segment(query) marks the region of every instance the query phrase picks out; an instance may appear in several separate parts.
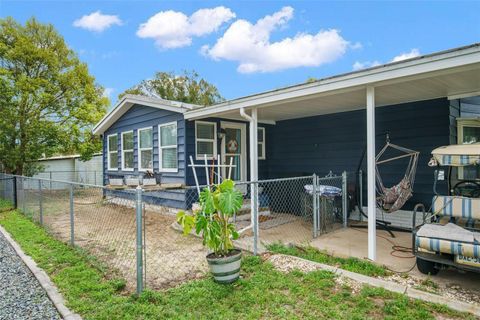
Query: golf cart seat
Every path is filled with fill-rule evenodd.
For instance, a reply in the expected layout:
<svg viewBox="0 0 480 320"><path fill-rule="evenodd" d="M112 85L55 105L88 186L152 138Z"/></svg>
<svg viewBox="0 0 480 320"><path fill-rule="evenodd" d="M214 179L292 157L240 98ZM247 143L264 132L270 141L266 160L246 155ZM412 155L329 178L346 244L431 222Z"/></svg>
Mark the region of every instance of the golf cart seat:
<svg viewBox="0 0 480 320"><path fill-rule="evenodd" d="M452 267L462 270L480 272L480 183L475 180L469 180L461 179L452 187L452 168L468 167L477 169L480 165L480 143L441 146L432 151L432 157L428 165L432 167L449 166L447 179L445 180L444 171L439 169L435 171L433 189L435 195L432 201L431 212L428 213L428 219L423 205L418 203L413 212L412 252L416 256L417 268L421 273L435 275L442 269ZM440 195L437 191L437 184L440 180L447 183L448 195ZM415 225L417 209L423 210L423 224L417 227Z"/></svg>
<svg viewBox="0 0 480 320"><path fill-rule="evenodd" d="M460 218L456 217L443 216L438 219L438 223L442 225L446 225L448 223L452 223L456 224L456 225L464 228L471 229L480 230L480 220L478 219L477 219Z"/></svg>
<svg viewBox="0 0 480 320"><path fill-rule="evenodd" d="M467 230L452 223L445 224L447 225L435 224L428 224L423 226L417 231L416 240L416 244L417 250L431 252L455 255L460 255L464 257L476 258L480 258L480 233Z"/></svg>
<svg viewBox="0 0 480 320"><path fill-rule="evenodd" d="M434 214L433 222L425 224L418 228L414 233L414 241L415 251L422 254L423 253L422 257L428 259L434 255L440 258L448 260L448 256L452 257L456 257L460 256L463 260L480 259L480 198L470 198L458 196L445 196L437 195L433 197L432 206L432 211Z"/></svg>

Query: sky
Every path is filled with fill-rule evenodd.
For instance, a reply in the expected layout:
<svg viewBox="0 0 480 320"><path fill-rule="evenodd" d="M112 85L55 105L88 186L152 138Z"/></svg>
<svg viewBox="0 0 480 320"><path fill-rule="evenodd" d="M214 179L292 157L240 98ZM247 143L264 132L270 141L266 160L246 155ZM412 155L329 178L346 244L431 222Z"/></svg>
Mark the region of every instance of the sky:
<svg viewBox="0 0 480 320"><path fill-rule="evenodd" d="M310 78L322 78L452 48L480 42L480 1L463 2L459 1L211 1L68 1L14 1L0 0L0 17L10 16L22 23L33 16L42 22L53 24L69 45L88 66L98 83L104 87L113 104L118 94L145 79L152 78L157 71L180 73L184 70L195 70L204 78L215 85L226 99L231 99L304 82Z"/></svg>

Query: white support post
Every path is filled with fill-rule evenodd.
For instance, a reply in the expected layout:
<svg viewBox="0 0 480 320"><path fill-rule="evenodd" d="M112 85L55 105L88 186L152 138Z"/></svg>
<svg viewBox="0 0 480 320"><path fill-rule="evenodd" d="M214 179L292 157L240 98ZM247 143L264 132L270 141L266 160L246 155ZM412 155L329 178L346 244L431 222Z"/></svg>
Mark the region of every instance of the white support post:
<svg viewBox="0 0 480 320"><path fill-rule="evenodd" d="M208 165L207 156L205 153L204 156L205 171L206 177L206 184L209 189L210 189L210 177L208 169Z"/></svg>
<svg viewBox="0 0 480 320"><path fill-rule="evenodd" d="M252 212L252 217L254 224L254 253L256 256L258 249L259 228L258 205L258 118L257 109L253 108L251 116L252 120L250 127L252 127L251 134L250 142L251 172L251 180L255 182L252 185L251 192Z"/></svg>
<svg viewBox="0 0 480 320"><path fill-rule="evenodd" d="M220 164L221 166L220 160L220 156L218 153L216 158L217 164L217 184L219 185L221 182L221 169ZM215 170L214 171L215 173Z"/></svg>
<svg viewBox="0 0 480 320"><path fill-rule="evenodd" d="M375 160L375 94L374 87L369 86L366 91L367 115L367 176L368 188L367 192L368 206L368 258L373 261L376 260L376 186L375 173L376 169Z"/></svg>
<svg viewBox="0 0 480 320"><path fill-rule="evenodd" d="M250 162L250 173L251 215L251 227L253 227L254 234L254 238L253 249L255 255L257 254L258 234L258 163L258 116L257 109L253 108L250 116L246 113L244 108L240 108L240 115L245 119L249 121L249 140ZM242 229L239 233L243 233Z"/></svg>
<svg viewBox="0 0 480 320"><path fill-rule="evenodd" d="M196 172L194 161L192 156L190 156L190 165L192 168L196 185L197 191L198 192L198 196L200 196L200 188L198 178Z"/></svg>
<svg viewBox="0 0 480 320"><path fill-rule="evenodd" d="M233 157L230 157L230 161L228 169L228 177L229 181L231 179L231 175L233 164Z"/></svg>

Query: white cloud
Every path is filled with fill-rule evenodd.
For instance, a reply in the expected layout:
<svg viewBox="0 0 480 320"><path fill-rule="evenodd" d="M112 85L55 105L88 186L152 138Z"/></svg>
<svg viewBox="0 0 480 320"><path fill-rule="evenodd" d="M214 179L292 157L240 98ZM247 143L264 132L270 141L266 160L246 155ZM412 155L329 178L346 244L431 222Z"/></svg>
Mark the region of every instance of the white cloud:
<svg viewBox="0 0 480 320"><path fill-rule="evenodd" d="M111 96L115 91L115 89L114 88L110 88L106 87L108 88L104 88L103 96L109 98L111 98Z"/></svg>
<svg viewBox="0 0 480 320"><path fill-rule="evenodd" d="M122 25L123 23L121 19L116 15L108 15L102 14L99 10L88 15L85 15L78 19L74 21L73 26L85 29L96 32L102 32L107 29L114 25Z"/></svg>
<svg viewBox="0 0 480 320"><path fill-rule="evenodd" d="M396 62L416 57L420 55L420 51L418 49L414 48L409 52L403 53L402 53L399 55L395 56L392 60L392 62Z"/></svg>
<svg viewBox="0 0 480 320"><path fill-rule="evenodd" d="M356 61L353 65L353 70L356 71L362 69L369 68L381 65L381 63L380 62L375 60L376 61L363 61L365 62Z"/></svg>
<svg viewBox="0 0 480 320"><path fill-rule="evenodd" d="M358 61L355 62L352 67L354 71L355 71L367 68L378 66L382 64L382 62L376 60L374 61L366 61L362 62ZM403 53L402 53L394 57L390 62L396 62L420 56L420 51L415 48L410 51L411 52Z"/></svg>
<svg viewBox="0 0 480 320"><path fill-rule="evenodd" d="M363 48L363 44L359 42L354 42L356 43L350 44L350 48L354 50L362 49Z"/></svg>
<svg viewBox="0 0 480 320"><path fill-rule="evenodd" d="M288 37L276 42L270 42L270 36L272 32L286 25L293 16L293 8L287 6L271 15L265 16L254 24L242 19L235 21L217 41L212 47L204 46L200 52L216 61L222 59L239 62L238 71L242 73L268 72L290 68L305 66L315 67L336 60L344 54L349 46L349 42L342 38L337 30L333 29L320 31L316 34L299 33L292 38Z"/></svg>
<svg viewBox="0 0 480 320"><path fill-rule="evenodd" d="M211 9L201 9L195 12L188 18L184 13L170 10L168 11L162 11L149 18L148 21L140 25L136 35L141 38L154 38L157 46L163 49L168 49L189 46L192 42L192 37L197 37L209 34L218 30L220 26L235 17L235 14L228 8L221 6Z"/></svg>

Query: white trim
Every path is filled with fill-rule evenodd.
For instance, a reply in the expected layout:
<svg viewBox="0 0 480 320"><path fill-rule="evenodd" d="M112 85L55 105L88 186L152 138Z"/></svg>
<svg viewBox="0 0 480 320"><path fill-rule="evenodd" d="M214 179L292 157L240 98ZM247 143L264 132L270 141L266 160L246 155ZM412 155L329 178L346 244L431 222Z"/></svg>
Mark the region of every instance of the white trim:
<svg viewBox="0 0 480 320"><path fill-rule="evenodd" d="M458 118L456 119L457 127L457 143L458 145L463 144L465 144L463 140L464 136L464 128L467 127L472 127L479 128L480 126L480 118ZM459 166L457 171L457 175L459 180L464 180L464 167ZM474 180L479 180L479 178L475 178Z"/></svg>
<svg viewBox="0 0 480 320"><path fill-rule="evenodd" d="M217 154L217 124L216 122L204 121L197 121L199 120L195 121L195 159L198 160L204 160L204 155L199 155L197 151L197 142L213 142L213 155L209 157L207 154L207 159L210 160L214 158ZM214 127L214 132L213 139L197 138L197 124L213 125Z"/></svg>
<svg viewBox="0 0 480 320"><path fill-rule="evenodd" d="M265 139L266 133L265 135L266 130L265 127L258 127L257 131L258 130L262 131L262 135L263 141L261 142L257 141L259 142L257 143L262 145L262 156L258 156L258 160L265 160L266 158L266 152Z"/></svg>
<svg viewBox="0 0 480 320"><path fill-rule="evenodd" d="M448 100L453 100L465 98L477 96L480 96L480 91L476 91L472 92L467 92L459 94L447 96Z"/></svg>
<svg viewBox="0 0 480 320"><path fill-rule="evenodd" d="M275 125L276 125L277 121L273 120L264 119L262 120L257 120L258 124ZM238 119L240 118L229 115L224 115L226 116L221 116L221 119L227 120L238 121L243 121Z"/></svg>
<svg viewBox="0 0 480 320"><path fill-rule="evenodd" d="M449 50L399 62L391 63L377 67L328 78L311 83L293 86L245 97L204 108L191 110L184 114L185 119L196 119L243 108L262 107L277 105L282 102L303 100L313 95L318 96L325 96L340 92L347 92L371 85L378 86L403 82L410 80L423 78L431 76L430 72L442 72L446 74L457 72L459 68L471 71L472 65L480 63L480 44Z"/></svg>
<svg viewBox="0 0 480 320"><path fill-rule="evenodd" d="M184 113L189 110L197 108L201 108L201 106L192 104L163 99L129 94L124 96L95 126L92 130L93 134L102 134L126 112L135 104L146 106L178 113Z"/></svg>
<svg viewBox="0 0 480 320"><path fill-rule="evenodd" d="M153 127L151 126L149 127L141 128L137 130L137 142L138 162L138 171L141 172L145 172L148 170L153 170ZM151 138L152 146L149 148L141 148L140 141L141 135L141 131L151 130ZM151 163L152 164L150 168L142 168L141 164L142 160L141 151L145 151L146 150L152 150Z"/></svg>
<svg viewBox="0 0 480 320"><path fill-rule="evenodd" d="M158 137L159 159L159 171L162 172L171 172L175 173L178 172L178 126L176 121L172 122L171 122L158 125ZM162 127L171 126L171 125L175 125L176 137L177 142L174 147L174 145L162 146L161 141L161 129ZM164 149L175 149L177 154L177 159L176 168L163 168L162 165L162 150Z"/></svg>
<svg viewBox="0 0 480 320"><path fill-rule="evenodd" d="M124 136L125 134L132 133L132 143L134 140L134 132L133 130L129 130L121 133L121 159L122 171L134 171L134 162L133 164L133 168L125 168L125 158L124 154L125 152L123 144ZM134 145L132 149L128 149L125 151L130 152L131 150L133 157L134 155Z"/></svg>
<svg viewBox="0 0 480 320"><path fill-rule="evenodd" d="M240 171L241 181L247 181L247 159L246 128L246 123L232 122L224 121L220 121L220 128L224 129L225 128L241 129L241 146L240 160L241 166ZM225 144L225 137L221 141L221 150L220 154L223 163L227 163L226 161ZM223 172L222 171L222 176L226 177L226 168L222 168Z"/></svg>
<svg viewBox="0 0 480 320"><path fill-rule="evenodd" d="M107 135L107 170L110 171L118 171L118 154L119 156L118 147L118 133L113 134ZM117 154L117 162L115 167L110 167L110 153L114 153L116 151L111 151L109 150L110 144L110 137L117 137L117 148L116 152Z"/></svg>
<svg viewBox="0 0 480 320"><path fill-rule="evenodd" d="M368 227L368 258L374 262L376 259L376 186L376 172L375 137L375 87L368 86L366 92L366 98L367 142L367 181L368 189L367 187Z"/></svg>

